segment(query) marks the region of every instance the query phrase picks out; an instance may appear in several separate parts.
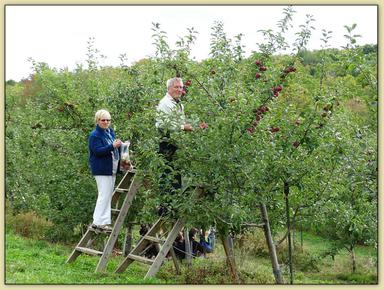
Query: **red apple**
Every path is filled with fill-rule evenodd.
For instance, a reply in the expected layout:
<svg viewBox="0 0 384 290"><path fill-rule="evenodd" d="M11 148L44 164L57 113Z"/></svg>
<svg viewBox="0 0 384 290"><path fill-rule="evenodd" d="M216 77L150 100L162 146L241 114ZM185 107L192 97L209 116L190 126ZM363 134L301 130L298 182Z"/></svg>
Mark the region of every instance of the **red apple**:
<svg viewBox="0 0 384 290"><path fill-rule="evenodd" d="M268 110L269 112L269 108L267 106L263 105L261 106L257 109L258 111L259 112L263 114L265 114Z"/></svg>
<svg viewBox="0 0 384 290"><path fill-rule="evenodd" d="M208 126L205 122L201 122L199 126L201 129L207 129L208 127Z"/></svg>
<svg viewBox="0 0 384 290"><path fill-rule="evenodd" d="M248 132L252 134L253 133L255 128L252 126L251 128L250 126L247 130Z"/></svg>
<svg viewBox="0 0 384 290"><path fill-rule="evenodd" d="M283 72L286 74L290 73L291 72L295 72L296 70L296 68L292 66L287 66L289 67L285 68Z"/></svg>

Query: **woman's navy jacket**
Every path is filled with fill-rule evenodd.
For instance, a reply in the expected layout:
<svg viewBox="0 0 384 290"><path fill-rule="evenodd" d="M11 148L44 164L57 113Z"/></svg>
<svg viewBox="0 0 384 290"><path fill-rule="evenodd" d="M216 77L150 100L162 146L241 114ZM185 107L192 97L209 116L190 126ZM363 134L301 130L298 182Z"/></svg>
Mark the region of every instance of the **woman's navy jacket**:
<svg viewBox="0 0 384 290"><path fill-rule="evenodd" d="M112 153L114 149L112 144L107 140L109 139L107 133L101 128L97 125L95 129L90 133L88 141L89 155L89 163L93 175L112 175ZM111 135L114 141L115 138L115 133L113 129L109 128L110 135Z"/></svg>

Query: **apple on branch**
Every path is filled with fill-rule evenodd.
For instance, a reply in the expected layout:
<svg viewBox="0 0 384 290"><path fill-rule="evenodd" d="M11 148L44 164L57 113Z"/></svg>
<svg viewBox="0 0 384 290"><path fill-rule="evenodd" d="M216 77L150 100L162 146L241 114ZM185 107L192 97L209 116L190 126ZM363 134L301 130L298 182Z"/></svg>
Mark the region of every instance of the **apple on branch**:
<svg viewBox="0 0 384 290"><path fill-rule="evenodd" d="M207 129L208 127L208 126L205 122L201 122L199 126L201 129Z"/></svg>

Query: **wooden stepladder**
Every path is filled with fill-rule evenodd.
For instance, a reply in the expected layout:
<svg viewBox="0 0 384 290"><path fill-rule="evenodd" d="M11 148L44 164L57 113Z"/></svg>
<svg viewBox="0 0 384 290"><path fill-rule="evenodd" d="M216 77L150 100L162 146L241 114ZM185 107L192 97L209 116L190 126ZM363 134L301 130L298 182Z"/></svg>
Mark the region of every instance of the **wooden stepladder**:
<svg viewBox="0 0 384 290"><path fill-rule="evenodd" d="M121 263L116 270L115 273L122 273L132 262L136 261L151 265L145 277L145 279L156 275L167 255L170 252L177 273L180 273L180 268L173 248L173 244L178 234L183 229L183 224L180 220L174 221L170 221L164 218L159 218L146 234L141 238L137 244L128 255ZM154 244L159 252L154 259L149 259L143 256L148 248ZM166 227L167 223L171 224L170 230Z"/></svg>
<svg viewBox="0 0 384 290"><path fill-rule="evenodd" d="M115 188L112 198L112 214L118 215L113 222L112 231L104 231L97 229L95 229L89 226L86 232L70 255L66 262L66 263L70 263L76 260L77 257L83 253L91 255L97 255L101 256L97 266L95 272L100 272L104 270L111 255L115 244L117 240L126 216L134 198L141 184L139 180L135 175L135 170L133 169L126 172L120 182ZM107 234L108 239L102 252L91 247L96 238L105 237ZM121 201L124 196L124 199L121 203Z"/></svg>

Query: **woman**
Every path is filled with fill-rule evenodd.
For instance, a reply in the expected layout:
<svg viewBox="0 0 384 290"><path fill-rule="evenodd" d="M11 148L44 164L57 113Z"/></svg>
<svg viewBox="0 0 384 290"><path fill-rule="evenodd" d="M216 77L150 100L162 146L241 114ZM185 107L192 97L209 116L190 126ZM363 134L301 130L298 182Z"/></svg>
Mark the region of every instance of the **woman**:
<svg viewBox="0 0 384 290"><path fill-rule="evenodd" d="M94 211L92 227L96 229L111 231L111 206L112 194L114 190L115 181L120 157L119 148L121 145L121 140L115 138L115 134L113 129L109 128L111 121L111 117L109 112L103 109L96 111L95 118L96 127L89 136L88 144L89 148L89 161L92 173L96 180L98 192L98 197Z"/></svg>

